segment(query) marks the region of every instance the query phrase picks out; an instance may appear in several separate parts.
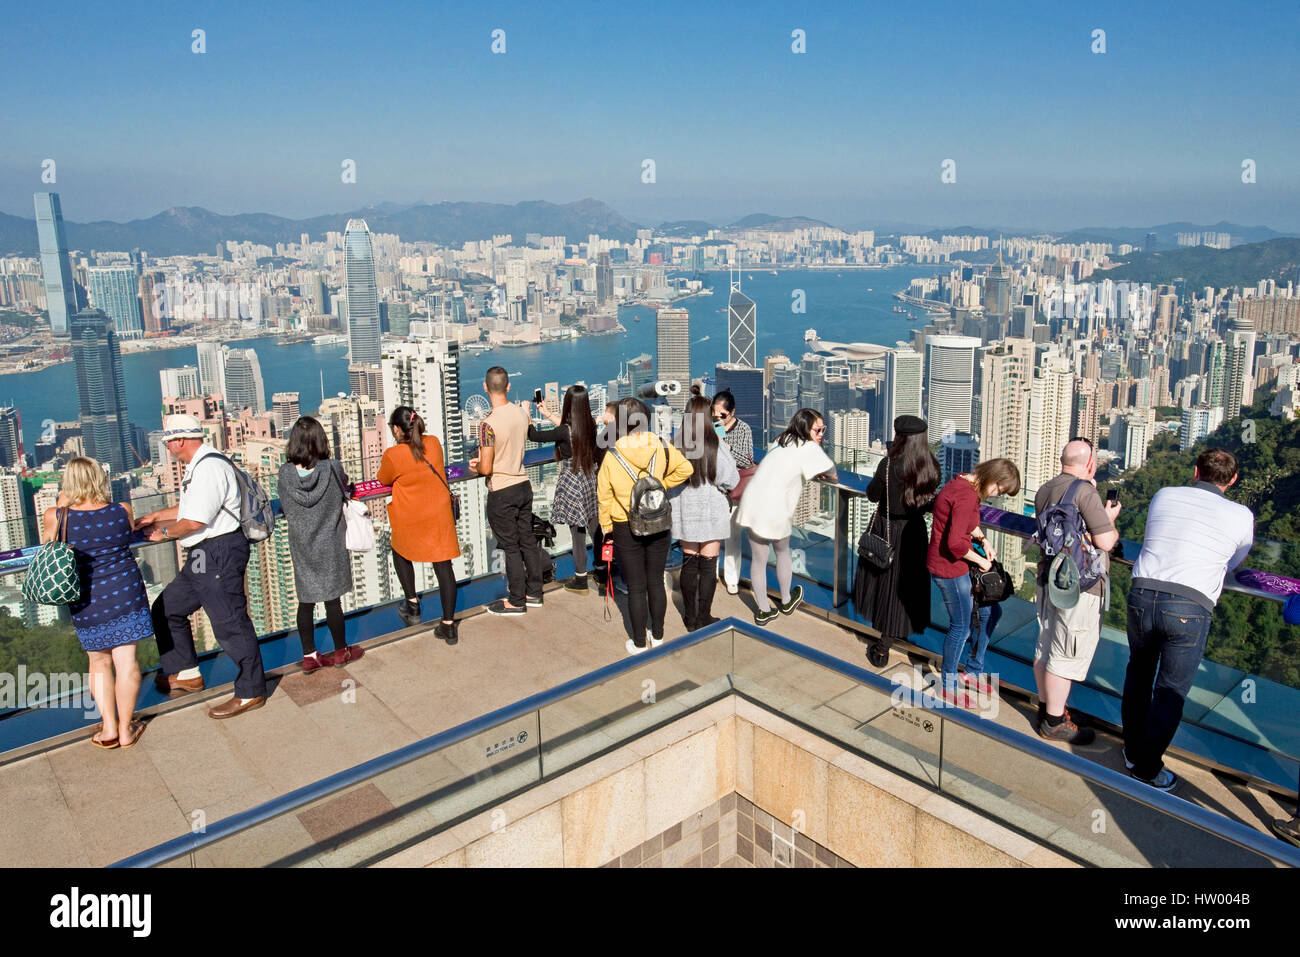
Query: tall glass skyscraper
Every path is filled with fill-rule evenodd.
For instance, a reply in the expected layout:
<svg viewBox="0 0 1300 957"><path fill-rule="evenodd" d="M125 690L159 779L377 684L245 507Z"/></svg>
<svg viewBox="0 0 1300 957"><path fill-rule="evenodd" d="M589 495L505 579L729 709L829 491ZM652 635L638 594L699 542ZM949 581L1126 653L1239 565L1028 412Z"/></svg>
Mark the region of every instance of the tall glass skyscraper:
<svg viewBox="0 0 1300 957"><path fill-rule="evenodd" d="M662 308L657 312L657 367L659 380L677 380L680 384L680 393L667 398L668 404L674 411L683 411L689 396L691 382L690 365L690 348L689 313L686 309Z"/></svg>
<svg viewBox="0 0 1300 957"><path fill-rule="evenodd" d="M230 411L235 412L245 409L252 409L257 415L266 411L265 390L258 357L256 351L251 349L231 349L226 356L224 374L226 393L224 397L226 408Z"/></svg>
<svg viewBox="0 0 1300 957"><path fill-rule="evenodd" d="M52 334L60 336L68 334L68 320L78 309L75 285L72 277L59 197L58 193L35 193L34 198L39 248Z"/></svg>
<svg viewBox="0 0 1300 957"><path fill-rule="evenodd" d="M348 330L350 350L350 364L379 363L381 359L380 338L380 320L374 257L371 235L366 222L360 219L348 220L344 234L345 278Z"/></svg>
<svg viewBox="0 0 1300 957"><path fill-rule="evenodd" d="M926 371L926 409L930 437L959 432L972 433L974 398L974 371L975 357L982 344L978 337L938 335L927 338Z"/></svg>
<svg viewBox="0 0 1300 957"><path fill-rule="evenodd" d="M731 281L731 289L728 308L728 362L737 365L752 367L756 366L756 307L754 302L740 291L739 271L737 271Z"/></svg>
<svg viewBox="0 0 1300 957"><path fill-rule="evenodd" d="M735 400L737 417L749 425L756 443L761 444L766 433L764 369L749 367L734 363L719 363L715 369L716 391L730 390Z"/></svg>
<svg viewBox="0 0 1300 957"><path fill-rule="evenodd" d="M114 320L117 336L125 338L138 338L143 336L143 321L138 294L138 279L133 266L91 267L88 271L88 286L93 306L104 312Z"/></svg>
<svg viewBox="0 0 1300 957"><path fill-rule="evenodd" d="M125 384L118 340L112 319L100 309L77 312L70 320L71 342L76 369L79 406L79 417L86 454L100 462L108 464L113 472L125 471L137 463L130 450L130 428L127 415Z"/></svg>

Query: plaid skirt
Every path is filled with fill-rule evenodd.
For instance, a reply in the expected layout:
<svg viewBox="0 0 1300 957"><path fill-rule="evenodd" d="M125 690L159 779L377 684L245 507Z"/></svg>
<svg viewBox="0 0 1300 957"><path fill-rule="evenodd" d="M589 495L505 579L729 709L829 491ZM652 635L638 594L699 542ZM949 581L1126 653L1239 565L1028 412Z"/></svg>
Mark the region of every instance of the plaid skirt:
<svg viewBox="0 0 1300 957"><path fill-rule="evenodd" d="M556 490L551 516L552 523L574 526L583 526L589 529L597 527L599 513L595 472L585 476L572 470L570 460L563 460L559 466Z"/></svg>

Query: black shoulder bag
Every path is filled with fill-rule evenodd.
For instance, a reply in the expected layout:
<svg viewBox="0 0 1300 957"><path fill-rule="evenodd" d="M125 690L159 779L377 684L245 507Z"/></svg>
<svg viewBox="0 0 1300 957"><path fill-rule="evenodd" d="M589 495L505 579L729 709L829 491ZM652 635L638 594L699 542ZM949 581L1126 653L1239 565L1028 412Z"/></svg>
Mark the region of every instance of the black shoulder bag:
<svg viewBox="0 0 1300 957"><path fill-rule="evenodd" d="M436 476L442 480L448 491L451 503L454 521L458 522L461 514L461 504L459 495L451 492L449 484L445 474L438 472L425 457L424 462Z"/></svg>
<svg viewBox="0 0 1300 957"><path fill-rule="evenodd" d="M884 532L883 538L870 530L865 531L858 544L859 559L878 571L883 571L889 568L893 560L893 549L889 538L890 530L889 510L890 506L889 489L889 475L892 463L887 457L885 472L885 494L881 504L877 510L877 517L881 518Z"/></svg>

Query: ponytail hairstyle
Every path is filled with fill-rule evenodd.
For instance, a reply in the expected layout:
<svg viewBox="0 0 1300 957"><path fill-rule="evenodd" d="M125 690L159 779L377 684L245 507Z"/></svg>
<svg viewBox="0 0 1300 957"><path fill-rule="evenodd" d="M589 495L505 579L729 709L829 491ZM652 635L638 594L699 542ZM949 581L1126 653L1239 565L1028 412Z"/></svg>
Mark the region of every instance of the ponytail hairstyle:
<svg viewBox="0 0 1300 957"><path fill-rule="evenodd" d="M425 423L415 410L407 406L398 406L393 410L388 421L389 425L399 430L402 438L402 444L408 445L414 458L418 461L425 461L424 448Z"/></svg>
<svg viewBox="0 0 1300 957"><path fill-rule="evenodd" d="M583 476L593 474L596 468L596 437L594 420L591 413L588 390L583 385L573 385L566 390L561 413L561 424L568 427L572 455L572 469ZM558 460L559 454L557 446L556 456Z"/></svg>

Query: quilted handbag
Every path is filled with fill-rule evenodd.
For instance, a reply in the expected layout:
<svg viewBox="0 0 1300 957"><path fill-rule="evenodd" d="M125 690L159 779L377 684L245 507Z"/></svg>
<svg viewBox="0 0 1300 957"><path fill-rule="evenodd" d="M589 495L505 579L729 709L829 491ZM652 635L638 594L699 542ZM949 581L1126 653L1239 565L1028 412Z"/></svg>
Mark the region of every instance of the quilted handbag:
<svg viewBox="0 0 1300 957"><path fill-rule="evenodd" d="M80 578L74 549L66 541L66 527L67 509L60 509L58 513L58 525L54 539L41 547L31 561L23 581L22 594L26 600L45 605L67 605L77 602L81 596Z"/></svg>
<svg viewBox="0 0 1300 957"><path fill-rule="evenodd" d="M894 553L890 538L890 520L888 515L889 503L889 473L891 469L891 461L886 458L885 475L885 495L876 511L876 516L883 527L884 538L869 529L862 535L858 544L859 559L878 572L888 569L893 563Z"/></svg>

